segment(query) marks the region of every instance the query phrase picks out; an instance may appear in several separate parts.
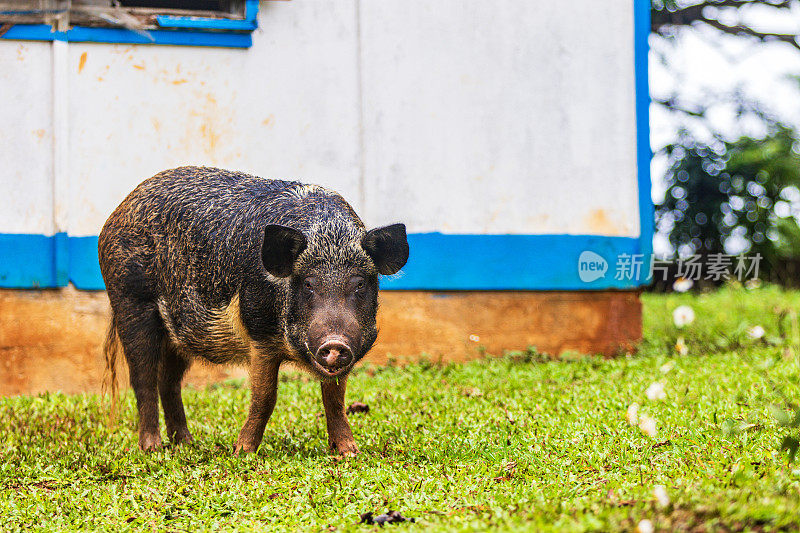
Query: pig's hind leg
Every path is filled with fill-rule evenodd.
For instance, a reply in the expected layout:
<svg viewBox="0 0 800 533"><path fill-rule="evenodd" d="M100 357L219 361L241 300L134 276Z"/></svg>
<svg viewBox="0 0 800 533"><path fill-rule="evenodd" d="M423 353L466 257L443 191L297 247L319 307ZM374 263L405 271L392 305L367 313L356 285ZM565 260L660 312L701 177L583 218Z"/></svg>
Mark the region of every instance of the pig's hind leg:
<svg viewBox="0 0 800 533"><path fill-rule="evenodd" d="M189 361L180 355L170 342L166 340L159 365L158 387L165 418L168 436L174 444L189 443L193 440L188 428L181 393L181 383L183 376L189 365Z"/></svg>
<svg viewBox="0 0 800 533"><path fill-rule="evenodd" d="M160 448L162 441L159 433L158 392L158 369L164 345L164 331L156 305L132 298L122 298L112 297L111 301L114 312L117 330L129 368L130 382L135 394L139 418L139 447L146 451Z"/></svg>

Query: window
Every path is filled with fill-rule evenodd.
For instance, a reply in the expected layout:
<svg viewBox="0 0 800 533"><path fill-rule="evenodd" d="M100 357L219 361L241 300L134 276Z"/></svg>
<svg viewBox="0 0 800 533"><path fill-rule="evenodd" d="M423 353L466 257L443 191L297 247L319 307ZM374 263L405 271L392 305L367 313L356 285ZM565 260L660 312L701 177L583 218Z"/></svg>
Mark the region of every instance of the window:
<svg viewBox="0 0 800 533"><path fill-rule="evenodd" d="M251 44L250 34L257 26L258 0L13 0L0 0L0 38L11 39L85 41L247 47Z"/></svg>
<svg viewBox="0 0 800 533"><path fill-rule="evenodd" d="M188 10L201 10L225 12L232 12L237 4L243 3L229 0L119 0L118 3L124 7L139 7L162 8Z"/></svg>

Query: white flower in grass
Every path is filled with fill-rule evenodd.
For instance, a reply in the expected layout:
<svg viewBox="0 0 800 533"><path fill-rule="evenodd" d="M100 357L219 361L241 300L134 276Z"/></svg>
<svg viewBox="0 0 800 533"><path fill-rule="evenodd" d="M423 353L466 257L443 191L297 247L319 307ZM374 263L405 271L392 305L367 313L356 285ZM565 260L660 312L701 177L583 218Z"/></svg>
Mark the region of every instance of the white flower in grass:
<svg viewBox="0 0 800 533"><path fill-rule="evenodd" d="M635 426L638 424L638 413L639 407L638 403L632 403L628 408L626 414L626 420L630 425Z"/></svg>
<svg viewBox="0 0 800 533"><path fill-rule="evenodd" d="M645 394L649 400L662 400L666 398L666 394L664 390L664 385L659 382L654 382L646 389Z"/></svg>
<svg viewBox="0 0 800 533"><path fill-rule="evenodd" d="M677 341L676 342L675 349L680 355L684 356L688 354L688 346L687 346L683 337L678 337Z"/></svg>
<svg viewBox="0 0 800 533"><path fill-rule="evenodd" d="M670 500L665 488L663 485L658 485L654 487L653 494L659 506L663 508L669 506Z"/></svg>
<svg viewBox="0 0 800 533"><path fill-rule="evenodd" d="M656 422L653 418L646 416L642 416L639 420L638 426L642 432L649 436L654 438L657 434Z"/></svg>
<svg viewBox="0 0 800 533"><path fill-rule="evenodd" d="M760 279L756 278L748 280L745 283L745 287L748 289L757 289L761 287L762 283Z"/></svg>
<svg viewBox="0 0 800 533"><path fill-rule="evenodd" d="M691 289L693 285L693 281L683 277L679 277L673 284L673 289L677 292L683 293Z"/></svg>
<svg viewBox="0 0 800 533"><path fill-rule="evenodd" d="M673 312L673 319L674 323L678 328L682 328L692 323L695 319L695 312L689 305L683 305L676 308Z"/></svg>
<svg viewBox="0 0 800 533"><path fill-rule="evenodd" d="M755 340L760 339L765 336L765 331L763 327L758 325L752 327L747 330L747 334L750 338Z"/></svg>
<svg viewBox="0 0 800 533"><path fill-rule="evenodd" d="M638 524L636 529L637 533L654 533L654 527L651 521L647 519L642 519Z"/></svg>
<svg viewBox="0 0 800 533"><path fill-rule="evenodd" d="M675 365L675 361L669 361L660 367L660 371L665 374L669 372L673 369Z"/></svg>

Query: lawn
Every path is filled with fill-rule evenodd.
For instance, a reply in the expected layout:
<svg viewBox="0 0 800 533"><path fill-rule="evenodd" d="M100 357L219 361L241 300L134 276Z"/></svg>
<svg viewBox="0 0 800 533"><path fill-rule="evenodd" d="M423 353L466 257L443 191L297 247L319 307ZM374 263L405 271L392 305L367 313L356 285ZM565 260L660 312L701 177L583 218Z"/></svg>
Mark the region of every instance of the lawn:
<svg viewBox="0 0 800 533"><path fill-rule="evenodd" d="M790 464L779 445L790 430L777 424L774 409L800 399L796 308L800 310L800 294L769 287L752 290L731 287L711 294L644 295L645 338L637 355L612 359L568 354L554 360L531 350L454 366L424 362L402 367L359 367L350 380L347 400L368 403L370 411L349 417L362 454L347 460L328 455L319 387L302 374L287 371L281 381L279 401L258 454L234 457L232 447L245 416L249 393L245 384L234 382L184 393L195 445L142 454L136 447L132 395L124 396L119 424L111 428L98 395L46 395L0 399L0 530L28 529L311 530L371 530L378 526L359 525L359 513L397 510L417 522L385 525L396 530L633 530L646 518L659 530L692 529L699 525L718 531L800 529L800 461ZM672 311L681 304L693 307L697 320L680 330L674 325ZM640 404L638 420L653 419L656 429L629 424L625 416L632 402ZM753 340L747 329L760 324L767 334ZM655 498L656 486L663 486L670 503Z"/></svg>

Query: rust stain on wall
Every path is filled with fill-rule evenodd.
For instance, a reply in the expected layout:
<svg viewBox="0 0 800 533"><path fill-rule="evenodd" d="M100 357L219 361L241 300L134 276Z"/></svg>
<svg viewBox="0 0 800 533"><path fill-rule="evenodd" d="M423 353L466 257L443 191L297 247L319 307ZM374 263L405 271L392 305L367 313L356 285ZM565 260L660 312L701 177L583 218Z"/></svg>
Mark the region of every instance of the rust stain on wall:
<svg viewBox="0 0 800 533"><path fill-rule="evenodd" d="M87 52L84 52L80 55L78 69L78 73L80 74L84 68L86 64L87 58Z"/></svg>
<svg viewBox="0 0 800 533"><path fill-rule="evenodd" d="M230 139L235 138L233 128L232 115L233 111L227 106L221 106L213 93L207 92L193 91L192 97L187 100L190 107L185 124L185 132L180 141L180 150L196 158L198 150L202 152L205 159L211 164L223 165L229 162L233 156L233 148Z"/></svg>
<svg viewBox="0 0 800 533"><path fill-rule="evenodd" d="M613 354L632 349L641 336L641 306L636 292L450 292L392 291L382 292L379 316L380 338L366 360L383 364L390 357L403 361L417 359L423 354L446 361L464 361L482 356L482 346L488 354L499 355L506 350L522 350L534 345L542 352L557 354L566 351ZM101 349L107 325L109 308L105 292L87 292L66 288L49 290L0 290L0 395L32 394L60 390L68 393L100 391L104 368ZM187 382L199 386L229 378L247 376L243 368L195 364L188 373ZM127 377L121 363L120 385L126 385Z"/></svg>
<svg viewBox="0 0 800 533"><path fill-rule="evenodd" d="M205 141L206 153L213 154L221 138L221 134L217 133L215 126L212 122L205 122L200 127L200 136Z"/></svg>
<svg viewBox="0 0 800 533"><path fill-rule="evenodd" d="M528 215L525 219L526 223L526 227L531 228L535 228L546 227L550 217L546 214L540 214L536 215Z"/></svg>
<svg viewBox="0 0 800 533"><path fill-rule="evenodd" d="M596 209L591 211L588 215L584 217L583 222L590 230L591 234L612 235L625 235L629 232L627 227L621 227L615 223L604 209Z"/></svg>

